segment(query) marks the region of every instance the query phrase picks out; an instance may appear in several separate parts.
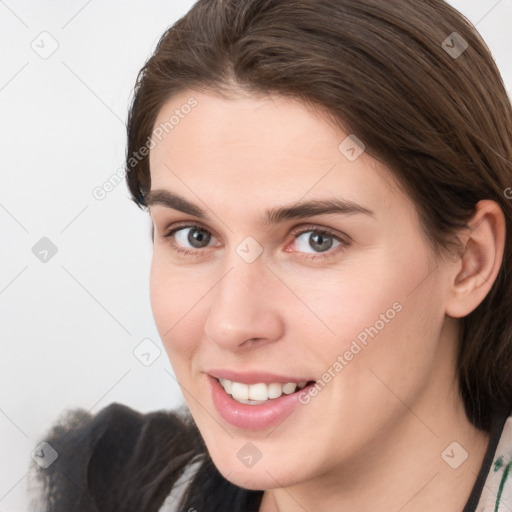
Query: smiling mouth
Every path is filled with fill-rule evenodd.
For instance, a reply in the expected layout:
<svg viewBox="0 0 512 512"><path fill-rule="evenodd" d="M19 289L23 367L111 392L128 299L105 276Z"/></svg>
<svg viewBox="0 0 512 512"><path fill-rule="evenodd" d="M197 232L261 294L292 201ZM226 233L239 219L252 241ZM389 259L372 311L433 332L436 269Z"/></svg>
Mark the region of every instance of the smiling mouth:
<svg viewBox="0 0 512 512"><path fill-rule="evenodd" d="M233 381L223 378L217 378L218 381L227 394L231 395L234 401L247 405L260 405L285 395L290 395L297 392L314 383L316 381L305 381L284 383L265 383L247 384Z"/></svg>

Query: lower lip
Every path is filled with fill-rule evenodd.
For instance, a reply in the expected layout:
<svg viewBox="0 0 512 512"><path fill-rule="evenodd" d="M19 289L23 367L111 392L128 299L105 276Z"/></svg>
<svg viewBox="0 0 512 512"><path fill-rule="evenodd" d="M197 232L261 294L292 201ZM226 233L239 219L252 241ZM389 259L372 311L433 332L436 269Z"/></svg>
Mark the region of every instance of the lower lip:
<svg viewBox="0 0 512 512"><path fill-rule="evenodd" d="M207 375L211 386L213 402L222 418L233 426L243 429L254 430L260 430L272 427L282 422L300 404L299 399L299 393L305 390L308 386L299 391L289 395L281 395L281 397L275 399L271 399L266 403L258 405L249 405L240 403L235 400L226 392L217 379Z"/></svg>

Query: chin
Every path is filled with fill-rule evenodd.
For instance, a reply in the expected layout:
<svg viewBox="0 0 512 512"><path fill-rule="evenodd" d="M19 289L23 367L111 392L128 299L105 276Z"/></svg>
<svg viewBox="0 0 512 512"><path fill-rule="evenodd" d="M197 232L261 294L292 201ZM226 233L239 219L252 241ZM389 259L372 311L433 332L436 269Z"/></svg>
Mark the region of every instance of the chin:
<svg viewBox="0 0 512 512"><path fill-rule="evenodd" d="M217 469L226 480L239 487L250 490L263 490L292 485L298 483L297 476L297 472L292 472L292 475L289 474L288 468L284 467L282 461L279 461L275 464L264 463L262 458L251 467L244 467L242 463L238 464L234 464L232 460L226 462L213 460L213 461Z"/></svg>
<svg viewBox="0 0 512 512"><path fill-rule="evenodd" d="M221 472L226 480L239 487L249 490L265 490L289 484L282 484L281 481L278 474L274 479L267 473L259 471L258 473L252 473L253 470L249 469L243 473L234 471L225 473ZM282 485L277 484L276 480L277 480Z"/></svg>

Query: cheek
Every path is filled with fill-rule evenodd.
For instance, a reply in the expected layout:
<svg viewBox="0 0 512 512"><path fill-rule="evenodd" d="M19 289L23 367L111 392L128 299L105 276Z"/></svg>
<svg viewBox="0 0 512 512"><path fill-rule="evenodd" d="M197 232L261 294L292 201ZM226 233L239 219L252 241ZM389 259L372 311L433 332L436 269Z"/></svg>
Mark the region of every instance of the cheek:
<svg viewBox="0 0 512 512"><path fill-rule="evenodd" d="M414 276L391 268L385 259L379 261L375 254L368 257L363 256L356 262L346 261L339 269L322 272L316 271L314 279L299 272L291 272L283 278L298 298L288 297L288 302L294 309L293 325L300 326L296 331L311 333L304 340L310 339L310 343L318 348L315 339L321 336L323 347L329 346L335 353L348 347L350 341L358 337L363 342L369 336L366 330L375 324L378 330L382 331L399 316L406 293L414 281Z"/></svg>
<svg viewBox="0 0 512 512"><path fill-rule="evenodd" d="M393 255L367 267L366 272L358 276L354 274L338 282L344 293L334 294L333 302L340 305L335 308L331 306L331 325L339 336L329 344L322 361L326 368L334 368L335 375L340 375L332 389L335 403L346 404L348 400L355 415L362 418L371 413L382 419L386 417L388 409L396 406L396 395L409 404L421 393L438 362L440 330L444 320L442 279L437 271L433 273L426 253L419 250L415 253Z"/></svg>
<svg viewBox="0 0 512 512"><path fill-rule="evenodd" d="M189 356L201 338L202 323L198 317L201 313L200 302L209 289L207 282L191 275L191 271L168 264L156 249L152 261L150 276L150 299L155 323L172 365L180 360Z"/></svg>
<svg viewBox="0 0 512 512"><path fill-rule="evenodd" d="M315 280L307 279L298 272L291 272L285 279L303 303L296 306L294 323L308 353L308 359L327 369L333 366L340 356L346 355L342 364L349 366L363 378L367 378L369 367L379 368L387 365L389 369L404 366L411 366L410 358L421 361L429 351L434 352L437 330L442 322L442 287L435 282L436 274L429 275L431 264L424 248L410 245L408 250L403 250L407 245L400 245L402 251L380 250L347 258L342 267L334 271L317 273ZM322 351L317 349L321 341ZM338 363L337 369L342 371Z"/></svg>

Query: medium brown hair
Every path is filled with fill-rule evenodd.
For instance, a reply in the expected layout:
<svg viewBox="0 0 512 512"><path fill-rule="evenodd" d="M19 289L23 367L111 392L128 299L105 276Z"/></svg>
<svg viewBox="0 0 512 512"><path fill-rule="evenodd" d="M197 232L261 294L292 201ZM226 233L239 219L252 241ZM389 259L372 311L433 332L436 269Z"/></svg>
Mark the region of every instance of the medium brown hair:
<svg viewBox="0 0 512 512"><path fill-rule="evenodd" d="M126 159L127 181L132 198L141 207L146 206L145 197L150 188L149 157L139 155L153 131L158 112L169 98L185 90L231 94L241 90L254 95L275 94L304 101L327 113L334 122L363 141L369 154L386 165L415 204L427 239L438 254L446 255L460 229L466 228L479 200L494 199L505 212L507 233L503 263L492 288L480 305L470 314L460 320L461 331L458 364L459 385L468 418L478 428L489 430L493 413L512 402L512 203L503 193L512 183L512 120L511 105L498 70L488 49L475 29L461 14L441 0L199 0L190 11L163 34L155 51L139 73L128 121L128 141ZM461 40L468 46L459 56L448 49L462 49Z"/></svg>

